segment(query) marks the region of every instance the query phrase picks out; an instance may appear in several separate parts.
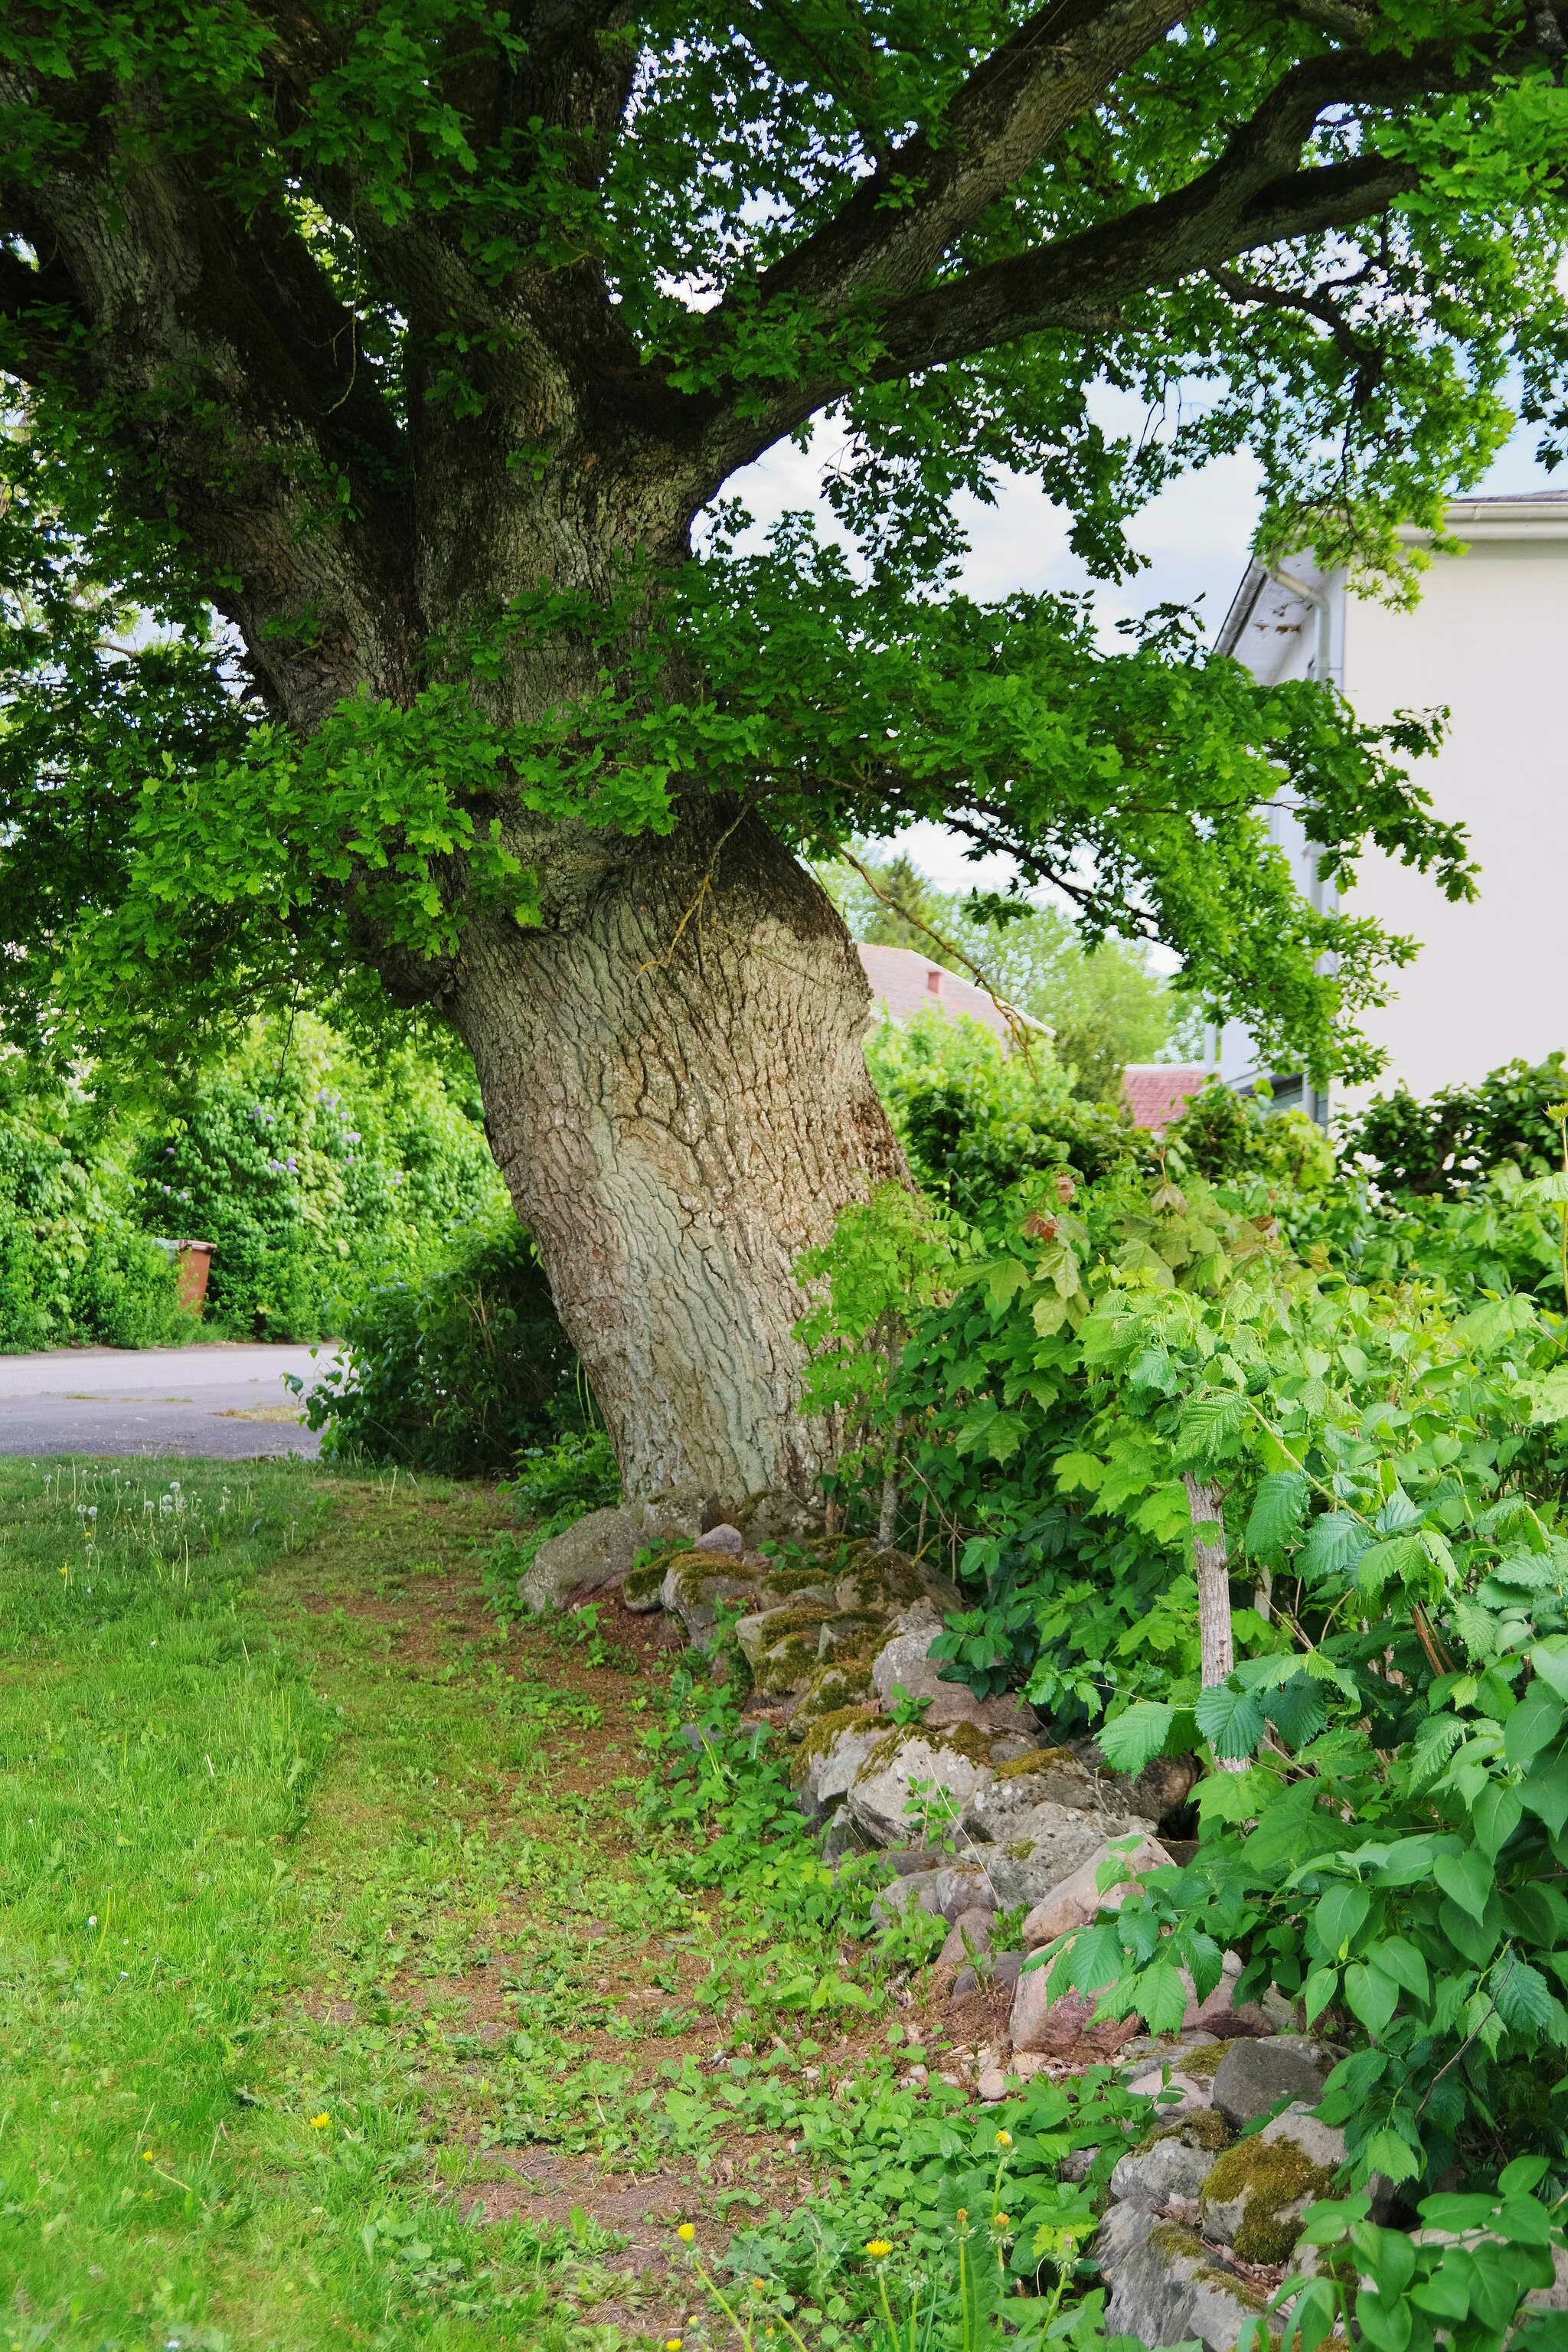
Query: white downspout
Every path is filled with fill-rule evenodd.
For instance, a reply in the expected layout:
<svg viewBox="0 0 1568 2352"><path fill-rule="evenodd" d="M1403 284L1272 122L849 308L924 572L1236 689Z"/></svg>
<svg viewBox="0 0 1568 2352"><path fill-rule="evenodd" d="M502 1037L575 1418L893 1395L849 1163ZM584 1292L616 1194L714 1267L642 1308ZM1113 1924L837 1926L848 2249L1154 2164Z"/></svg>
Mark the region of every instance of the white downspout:
<svg viewBox="0 0 1568 2352"><path fill-rule="evenodd" d="M1316 617L1314 675L1319 681L1342 686L1342 665L1333 658L1333 596L1326 585L1314 587L1277 565L1268 566L1268 578L1313 608Z"/></svg>

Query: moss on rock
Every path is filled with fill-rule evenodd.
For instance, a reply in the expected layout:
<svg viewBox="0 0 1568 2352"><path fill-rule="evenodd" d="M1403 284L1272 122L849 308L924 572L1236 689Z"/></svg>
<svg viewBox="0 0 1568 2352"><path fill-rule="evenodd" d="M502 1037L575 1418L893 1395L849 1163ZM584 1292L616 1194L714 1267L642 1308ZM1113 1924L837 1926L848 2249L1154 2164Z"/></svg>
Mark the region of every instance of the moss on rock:
<svg viewBox="0 0 1568 2352"><path fill-rule="evenodd" d="M1034 1772L1041 1772L1062 1766L1078 1767L1079 1760L1068 1748L1034 1748L997 1768L996 1774L997 1780L1004 1780Z"/></svg>
<svg viewBox="0 0 1568 2352"><path fill-rule="evenodd" d="M1182 2116L1172 2118L1152 2129L1140 2145L1145 2148L1161 2140L1177 2137L1188 2145L1218 2153L1230 2147L1235 2137L1231 2127L1216 2109L1194 2106Z"/></svg>
<svg viewBox="0 0 1568 2352"><path fill-rule="evenodd" d="M742 1567L721 1555L696 1553L687 1549L666 1558L667 1570L673 1570L677 1594L689 1607L700 1606L710 1597L705 1588L721 1583L731 1589L731 1594L719 1596L735 1601L744 1599L750 1591L761 1591L759 1580Z"/></svg>
<svg viewBox="0 0 1568 2352"><path fill-rule="evenodd" d="M866 1711L871 1722L884 1722L874 1701L869 1666L836 1656L831 1665L817 1670L809 1680L805 1693L790 1716L787 1729L792 1739L809 1739L819 1725L836 1714Z"/></svg>
<svg viewBox="0 0 1568 2352"><path fill-rule="evenodd" d="M623 1581L622 1593L626 1606L633 1611L657 1606L668 1564L664 1557L656 1557L652 1561L630 1570Z"/></svg>
<svg viewBox="0 0 1568 2352"><path fill-rule="evenodd" d="M751 1620L742 1641L759 1694L779 1696L807 1688L819 1663L816 1634L826 1612L819 1607L772 1611Z"/></svg>
<svg viewBox="0 0 1568 2352"><path fill-rule="evenodd" d="M846 1706L818 1717L793 1759L791 1768L791 1787L799 1788L812 1761L826 1754L842 1733L875 1727L882 1720L877 1709Z"/></svg>
<svg viewBox="0 0 1568 2352"><path fill-rule="evenodd" d="M1162 2223L1151 2232L1148 2243L1170 2261L1179 2260L1193 2265L1189 2276L1229 2295L1254 2311L1265 2311L1268 2298L1263 2291L1213 2260L1213 2250L1197 2234L1176 2223Z"/></svg>
<svg viewBox="0 0 1568 2352"><path fill-rule="evenodd" d="M824 1595L827 1603L831 1602L835 1580L820 1570L805 1566L795 1569L773 1570L766 1577L763 1589L769 1599L784 1606L792 1597L804 1593Z"/></svg>
<svg viewBox="0 0 1568 2352"><path fill-rule="evenodd" d="M978 1766L989 1768L991 1736L973 1724L962 1723L950 1727L894 1727L871 1753L864 1771L868 1776L890 1765L901 1746L917 1739L932 1750L946 1749Z"/></svg>
<svg viewBox="0 0 1568 2352"><path fill-rule="evenodd" d="M866 1654L874 1656L884 1640L886 1621L879 1616L837 1610L825 1618L819 1630L819 1654L824 1657L838 1658Z"/></svg>
<svg viewBox="0 0 1568 2352"><path fill-rule="evenodd" d="M1237 2143L1222 2155L1204 2184L1201 2201L1205 2213L1212 2207L1246 2200L1233 2238L1234 2251L1244 2261L1271 2265L1287 2260L1300 2234L1300 2215L1306 2204L1331 2192L1335 2177L1333 2168L1314 2164L1299 2144L1283 2136L1270 2142L1255 2135Z"/></svg>

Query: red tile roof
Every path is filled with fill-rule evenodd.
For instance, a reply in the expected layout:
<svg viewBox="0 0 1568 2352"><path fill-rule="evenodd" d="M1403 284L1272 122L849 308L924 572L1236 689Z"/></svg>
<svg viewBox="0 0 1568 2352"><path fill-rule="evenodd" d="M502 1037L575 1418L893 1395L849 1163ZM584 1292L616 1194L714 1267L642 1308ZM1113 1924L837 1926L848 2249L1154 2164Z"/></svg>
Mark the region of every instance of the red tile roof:
<svg viewBox="0 0 1568 2352"><path fill-rule="evenodd" d="M1209 1073L1204 1068L1191 1066L1131 1065L1123 1072L1122 1091L1136 1127L1157 1132L1180 1115L1187 1099L1201 1090Z"/></svg>
<svg viewBox="0 0 1568 2352"><path fill-rule="evenodd" d="M907 1017L933 1004L952 1015L966 1015L992 1031L1007 1045L1012 1035L1005 1016L985 990L947 970L927 956L908 949L860 943L858 950L874 998L895 1018Z"/></svg>

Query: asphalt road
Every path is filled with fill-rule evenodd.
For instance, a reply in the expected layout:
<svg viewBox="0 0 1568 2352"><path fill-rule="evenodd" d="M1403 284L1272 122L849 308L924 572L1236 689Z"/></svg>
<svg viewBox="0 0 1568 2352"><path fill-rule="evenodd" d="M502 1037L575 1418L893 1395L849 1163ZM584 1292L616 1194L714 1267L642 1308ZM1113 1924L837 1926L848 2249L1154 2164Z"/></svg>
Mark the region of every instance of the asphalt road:
<svg viewBox="0 0 1568 2352"><path fill-rule="evenodd" d="M307 1346L203 1343L178 1349L138 1350L74 1349L0 1357L0 1453L32 1456L68 1453L229 1458L319 1453L321 1435L301 1422L302 1402L284 1384L283 1374L293 1373L313 1387L337 1358L332 1342L313 1350Z"/></svg>

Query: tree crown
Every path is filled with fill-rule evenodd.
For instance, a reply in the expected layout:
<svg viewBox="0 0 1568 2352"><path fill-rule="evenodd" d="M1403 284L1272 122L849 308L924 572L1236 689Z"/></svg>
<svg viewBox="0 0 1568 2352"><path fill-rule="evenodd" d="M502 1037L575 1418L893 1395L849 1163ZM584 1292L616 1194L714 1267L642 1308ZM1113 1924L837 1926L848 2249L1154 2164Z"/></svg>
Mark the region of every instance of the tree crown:
<svg viewBox="0 0 1568 2352"><path fill-rule="evenodd" d="M1266 694L1197 652L1170 614L1109 656L1071 600L1016 597L987 609L952 594L959 498L1016 471L1069 509L1078 551L1104 573L1132 568L1121 525L1171 472L1245 444L1264 467L1264 538L1407 582L1396 526L1441 527L1444 497L1476 479L1508 427L1507 372L1553 430L1567 320L1552 276L1561 247L1562 24L1550 7L1317 0L1270 8L1085 0L1045 10L828 0L721 11L574 0L384 0L358 6L150 4L15 11L0 37L0 361L14 381L4 771L14 991L71 998L105 1035L152 962L199 1009L359 953L436 990L465 919L567 919L560 865L674 824L693 793L758 810L804 851L936 814L1079 897L1091 937L1113 924L1172 940L1213 1010L1247 1010L1266 1045L1364 1070L1351 1024L1395 942L1300 905L1260 814L1283 791L1337 872L1368 836L1468 889L1463 847L1394 764L1430 739L1414 722L1376 736L1312 690ZM738 467L831 412L847 435L827 493L858 555L822 547L797 520L744 555L721 521L694 561L689 533ZM1102 383L1137 392L1168 424L1134 446L1106 433L1089 395Z"/></svg>

